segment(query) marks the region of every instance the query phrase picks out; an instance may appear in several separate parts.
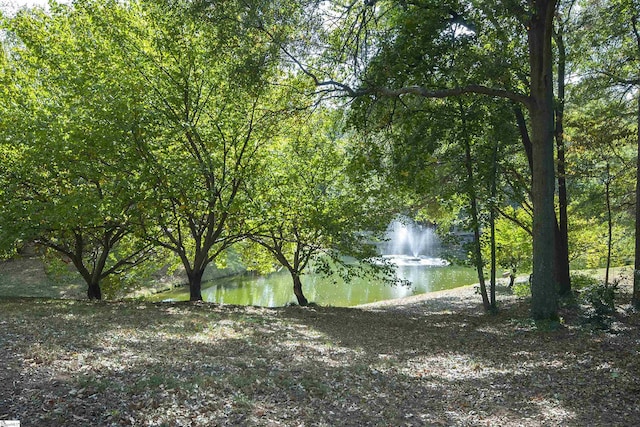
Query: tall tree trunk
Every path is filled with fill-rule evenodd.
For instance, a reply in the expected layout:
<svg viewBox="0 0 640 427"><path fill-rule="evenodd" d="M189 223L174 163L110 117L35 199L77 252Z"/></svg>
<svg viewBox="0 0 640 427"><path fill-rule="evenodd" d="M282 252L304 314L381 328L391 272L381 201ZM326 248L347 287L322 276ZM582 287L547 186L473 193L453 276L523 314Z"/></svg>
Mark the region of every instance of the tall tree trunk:
<svg viewBox="0 0 640 427"><path fill-rule="evenodd" d="M493 311L497 311L496 292L496 246L495 231L496 209L497 187L498 163L498 148L499 143L496 137L494 144L492 155L491 182L490 223L490 239L491 261L490 294L489 296L491 309Z"/></svg>
<svg viewBox="0 0 640 427"><path fill-rule="evenodd" d="M563 127L565 99L566 51L563 35L563 23L558 24L558 30L555 35L556 43L558 50L558 72L557 81L558 93L556 107L556 120L555 133L557 157L558 206L559 212L559 222L556 237L556 279L559 285L559 291L561 295L568 295L571 291L568 240L568 200L566 182L565 159L565 149Z"/></svg>
<svg viewBox="0 0 640 427"><path fill-rule="evenodd" d="M607 213L608 234L607 247L607 255L605 275L605 287L607 287L609 283L609 275L611 262L612 244L613 225L612 216L610 194L610 166L607 162L606 169L605 192L606 207Z"/></svg>
<svg viewBox="0 0 640 427"><path fill-rule="evenodd" d="M484 310L489 311L491 306L487 292L483 268L483 263L481 251L480 230L477 207L477 201L474 194L470 196L473 236L474 234L473 251L473 256L478 278Z"/></svg>
<svg viewBox="0 0 640 427"><path fill-rule="evenodd" d="M304 295L302 289L302 284L300 276L298 272L291 271L293 281L293 285L294 293L300 306L308 306L308 301Z"/></svg>
<svg viewBox="0 0 640 427"><path fill-rule="evenodd" d="M187 275L189 280L190 298L190 301L201 301L203 300L201 292L202 278L204 273L204 269L199 269L195 270L191 270Z"/></svg>
<svg viewBox="0 0 640 427"><path fill-rule="evenodd" d="M568 231L566 219L566 190L565 193L565 203L564 214L561 213L561 223L564 217L564 228L560 226L557 219L554 214L555 240L554 246L555 266L554 273L555 281L563 286L565 291L571 289L570 285L568 239L562 237L568 235ZM528 162L530 170L533 176L533 145L530 139L524 116L519 106L515 106L514 110ZM562 172L564 175L564 147L562 153ZM562 179L562 185L566 187L566 181ZM564 210L561 205L560 211ZM559 177L559 186L561 181Z"/></svg>
<svg viewBox="0 0 640 427"><path fill-rule="evenodd" d="M477 199L473 169L470 142L465 129L464 122L464 113L461 107L461 112L463 123L463 141L465 152L465 166L467 173L467 193L469 198L472 221L472 230L474 235L473 250L473 256L479 282L481 295L484 309L488 311L492 308L487 293L486 285L484 277L482 255L481 251L480 230L480 226L478 212Z"/></svg>
<svg viewBox="0 0 640 427"><path fill-rule="evenodd" d="M556 4L554 0L534 0L534 13L529 24L528 39L529 45L531 102L529 104L532 128L532 159L533 163L532 178L533 224L533 262L532 295L532 316L536 319L557 319L558 301L558 288L555 277L555 224L556 219L554 205L555 184L554 161L554 120L553 97L552 44L553 20Z"/></svg>
<svg viewBox="0 0 640 427"><path fill-rule="evenodd" d="M637 102L638 106L637 117L637 153L636 176L636 198L635 229L635 250L633 288L632 299L632 305L640 310L640 93L638 93ZM640 32L638 29L637 23L638 17L634 15L631 19L632 26L637 46L637 52L640 57Z"/></svg>
<svg viewBox="0 0 640 427"><path fill-rule="evenodd" d="M637 154L636 177L636 202L635 225L635 252L634 269L633 288L632 303L635 307L640 309L640 94L639 92L637 101L638 103L637 122L638 126L637 133ZM638 41L640 51L640 37Z"/></svg>
<svg viewBox="0 0 640 427"><path fill-rule="evenodd" d="M636 177L636 203L635 226L635 250L634 273L633 285L632 304L635 307L640 309L640 92L637 98L638 107L637 116L637 154ZM637 15L632 18L632 25L638 49L638 53L640 56L640 33L637 26Z"/></svg>
<svg viewBox="0 0 640 427"><path fill-rule="evenodd" d="M490 216L490 236L491 258L490 286L490 292L489 296L490 302L490 307L492 311L497 310L496 295L496 251L495 228L495 210L491 207Z"/></svg>

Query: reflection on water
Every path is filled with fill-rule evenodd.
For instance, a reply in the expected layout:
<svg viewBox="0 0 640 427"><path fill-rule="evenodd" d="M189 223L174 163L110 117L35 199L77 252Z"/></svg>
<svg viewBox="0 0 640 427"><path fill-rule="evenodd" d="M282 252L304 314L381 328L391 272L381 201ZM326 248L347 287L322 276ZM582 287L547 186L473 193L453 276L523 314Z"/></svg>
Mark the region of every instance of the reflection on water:
<svg viewBox="0 0 640 427"><path fill-rule="evenodd" d="M442 258L419 255L383 255L377 258L381 262L388 262L397 266L412 266L435 267L444 267L450 264L448 261Z"/></svg>
<svg viewBox="0 0 640 427"><path fill-rule="evenodd" d="M473 269L459 266L435 267L427 267L420 265L399 265L397 271L399 278L409 280L412 286L392 286L367 279L355 279L346 284L338 278L327 278L312 274L303 276L303 290L309 301L322 305L343 306L351 306L389 299L393 299L472 284L477 280ZM213 283L203 283L202 297L206 301L227 304L264 306L271 307L282 306L296 301L292 288L292 280L287 271L282 271L264 277L260 276L246 275L217 280ZM188 290L182 289L169 292L162 295L163 299L188 299Z"/></svg>

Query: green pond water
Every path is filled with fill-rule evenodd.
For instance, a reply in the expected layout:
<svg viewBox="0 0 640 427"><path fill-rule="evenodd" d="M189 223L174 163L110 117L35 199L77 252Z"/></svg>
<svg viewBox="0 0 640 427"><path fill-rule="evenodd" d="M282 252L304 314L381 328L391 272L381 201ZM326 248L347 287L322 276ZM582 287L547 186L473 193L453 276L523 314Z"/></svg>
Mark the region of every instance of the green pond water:
<svg viewBox="0 0 640 427"><path fill-rule="evenodd" d="M412 286L393 286L368 279L355 279L346 284L339 279L310 274L303 276L303 291L308 300L317 304L346 307L384 300L401 298L413 295L453 288L473 284L478 280L474 269L460 266L438 266L407 265L398 267L397 273L398 277L409 280ZM226 304L273 307L282 306L296 302L292 287L292 281L288 272L281 271L267 276L248 275L240 275L203 283L202 296L205 301ZM162 300L189 300L188 287L184 287L156 295L153 299Z"/></svg>

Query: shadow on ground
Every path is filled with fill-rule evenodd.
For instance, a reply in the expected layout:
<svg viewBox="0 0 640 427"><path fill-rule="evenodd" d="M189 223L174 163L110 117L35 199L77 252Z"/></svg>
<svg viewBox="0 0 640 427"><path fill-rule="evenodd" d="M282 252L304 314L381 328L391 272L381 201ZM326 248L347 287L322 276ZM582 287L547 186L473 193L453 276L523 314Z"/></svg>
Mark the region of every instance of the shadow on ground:
<svg viewBox="0 0 640 427"><path fill-rule="evenodd" d="M23 426L94 425L196 426L207 425L315 426L542 425L640 425L640 409L637 404L640 391L637 316L619 318L619 333L595 332L567 325L555 330L539 330L526 317L526 306L516 301L496 316L487 316L475 309L462 312L342 309L289 307L278 309L224 307L208 304L91 303L72 301L0 299L0 364L8 369L0 370L0 419L20 419Z"/></svg>

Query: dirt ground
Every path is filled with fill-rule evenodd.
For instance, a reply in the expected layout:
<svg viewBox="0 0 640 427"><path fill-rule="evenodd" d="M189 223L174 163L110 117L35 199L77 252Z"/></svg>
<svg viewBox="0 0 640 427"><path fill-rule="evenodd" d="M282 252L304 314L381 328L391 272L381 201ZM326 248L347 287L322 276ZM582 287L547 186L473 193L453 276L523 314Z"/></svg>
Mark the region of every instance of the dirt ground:
<svg viewBox="0 0 640 427"><path fill-rule="evenodd" d="M316 307L287 307L274 309L185 303L159 304L133 302L93 303L84 301L23 298L0 298L0 420L17 419L25 426L409 426L640 426L640 350L639 317L628 304L628 287L621 288L618 309L602 329L586 321L575 303L561 308L562 322L536 324L529 317L528 302L514 297L507 288L499 288L500 313L485 315L473 287L468 287L352 308Z"/></svg>

